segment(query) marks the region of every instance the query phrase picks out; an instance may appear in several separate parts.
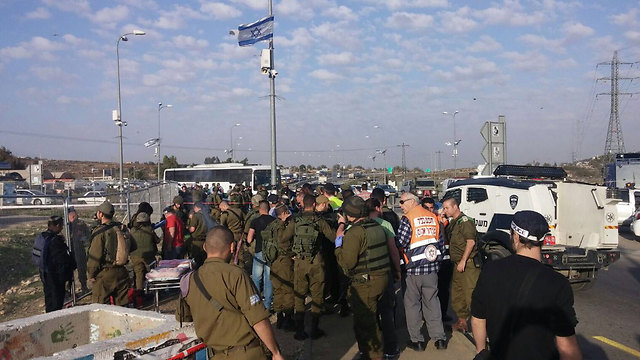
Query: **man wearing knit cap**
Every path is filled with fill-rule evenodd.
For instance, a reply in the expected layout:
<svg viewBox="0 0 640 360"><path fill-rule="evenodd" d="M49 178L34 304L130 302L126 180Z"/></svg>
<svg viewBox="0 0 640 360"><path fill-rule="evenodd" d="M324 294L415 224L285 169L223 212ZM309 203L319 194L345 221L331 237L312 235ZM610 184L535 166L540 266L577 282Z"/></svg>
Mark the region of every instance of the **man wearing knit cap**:
<svg viewBox="0 0 640 360"><path fill-rule="evenodd" d="M505 258L487 263L479 277L471 302L472 328L478 354L475 359L516 359L521 360L544 359L580 360L582 356L575 336L576 316L573 306L573 293L567 278L541 263L541 250L545 236L549 231L548 223L542 215L534 211L518 211L513 217L510 231L512 244L516 254ZM487 337L490 339L490 351L486 350Z"/></svg>
<svg viewBox="0 0 640 360"><path fill-rule="evenodd" d="M378 304L388 284L390 265L387 243L387 237L383 228L370 218L363 199L355 196L344 201L342 208L347 221L353 225L345 232L345 218L341 216L335 242L335 252L338 263L344 271L350 278L349 300L354 316L354 333L363 359L382 359L383 355L382 335L377 323L377 310Z"/></svg>
<svg viewBox="0 0 640 360"><path fill-rule="evenodd" d="M130 280L128 272L124 265L116 265L117 237L117 232L116 227L122 226L122 224L113 220L115 211L113 206L110 202L106 201L99 205L96 212L96 217L101 224L93 230L91 237L91 245L89 250L87 266L89 281L93 282L92 291L92 302L102 304L107 303L110 296L113 296L115 305L126 306L128 302L127 294Z"/></svg>

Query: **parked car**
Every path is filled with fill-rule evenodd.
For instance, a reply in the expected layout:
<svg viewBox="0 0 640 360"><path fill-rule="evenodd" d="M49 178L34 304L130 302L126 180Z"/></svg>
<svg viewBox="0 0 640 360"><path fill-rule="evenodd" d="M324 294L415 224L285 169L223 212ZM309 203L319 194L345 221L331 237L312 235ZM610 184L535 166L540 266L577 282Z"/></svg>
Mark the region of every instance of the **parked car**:
<svg viewBox="0 0 640 360"><path fill-rule="evenodd" d="M636 237L640 237L640 210L637 210L630 218L630 229L634 234Z"/></svg>
<svg viewBox="0 0 640 360"><path fill-rule="evenodd" d="M386 184L380 184L376 186L376 188L380 188L384 190L386 198L387 197L391 196L395 196L397 195L397 191L393 186Z"/></svg>
<svg viewBox="0 0 640 360"><path fill-rule="evenodd" d="M102 203L107 200L102 191L90 191L86 193L81 197L77 199L79 203L88 204L98 205Z"/></svg>
<svg viewBox="0 0 640 360"><path fill-rule="evenodd" d="M17 197L16 202L17 205L50 205L54 203L53 199L50 197L46 197L46 194L38 190L22 189L17 189L16 192Z"/></svg>

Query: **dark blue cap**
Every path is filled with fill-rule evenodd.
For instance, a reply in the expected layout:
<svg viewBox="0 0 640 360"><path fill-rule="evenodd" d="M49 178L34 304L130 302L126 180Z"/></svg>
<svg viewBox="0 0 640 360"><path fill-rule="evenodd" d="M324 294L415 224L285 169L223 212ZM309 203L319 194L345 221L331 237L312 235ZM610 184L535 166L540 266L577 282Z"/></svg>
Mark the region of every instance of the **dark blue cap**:
<svg viewBox="0 0 640 360"><path fill-rule="evenodd" d="M522 237L526 238L533 241L543 241L544 237L549 231L549 226L545 218L540 213L529 210L523 210L525 211L520 211L514 214L511 225L511 229Z"/></svg>

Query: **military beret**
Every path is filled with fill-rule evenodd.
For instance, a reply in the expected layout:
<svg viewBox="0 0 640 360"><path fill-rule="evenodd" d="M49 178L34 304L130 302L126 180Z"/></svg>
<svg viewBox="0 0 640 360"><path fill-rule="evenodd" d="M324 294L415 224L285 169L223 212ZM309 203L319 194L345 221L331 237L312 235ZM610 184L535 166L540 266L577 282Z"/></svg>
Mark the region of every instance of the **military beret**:
<svg viewBox="0 0 640 360"><path fill-rule="evenodd" d="M107 215L113 215L115 212L114 206L108 201L105 201L99 205L97 209L99 211Z"/></svg>
<svg viewBox="0 0 640 360"><path fill-rule="evenodd" d="M549 232L549 227L547 222L541 214L537 212L529 210L523 210L514 214L511 225L511 229L520 236L529 240L539 242L544 240L544 236Z"/></svg>

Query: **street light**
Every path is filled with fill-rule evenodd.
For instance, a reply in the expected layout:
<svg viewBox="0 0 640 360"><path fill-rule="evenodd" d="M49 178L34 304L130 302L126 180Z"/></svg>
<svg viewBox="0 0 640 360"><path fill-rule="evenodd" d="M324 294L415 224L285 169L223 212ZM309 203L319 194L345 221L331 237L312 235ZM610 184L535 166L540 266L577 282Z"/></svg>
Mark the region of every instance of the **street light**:
<svg viewBox="0 0 640 360"><path fill-rule="evenodd" d="M161 180L161 168L160 163L161 159L160 142L161 144L160 129L161 125L160 118L160 113L162 109L168 108L172 108L174 106L170 104L164 105L160 101L158 104L158 129L157 150L157 179L159 183Z"/></svg>
<svg viewBox="0 0 640 360"><path fill-rule="evenodd" d="M147 34L143 31L139 30L133 30L133 32L122 34L124 35L119 36L116 45L117 67L117 77L118 99L118 108L116 113L114 114L113 119L118 127L119 129L119 155L120 159L119 178L119 187L121 192L123 189L123 150L122 129L122 125L126 126L128 124L122 121L121 116L121 98L120 81L119 58L119 45L120 41L128 41L127 35L134 35L138 36Z"/></svg>
<svg viewBox="0 0 640 360"><path fill-rule="evenodd" d="M452 154L454 161L454 178L456 177L457 173L457 157L458 153L457 150L457 145L462 141L457 139L455 121L455 116L460 112L456 110L452 113L445 111L441 114L447 115L451 115L452 116L453 124L453 141L452 143L448 143L446 144L453 147L453 154Z"/></svg>
<svg viewBox="0 0 640 360"><path fill-rule="evenodd" d="M233 129L241 125L240 123L235 123L230 129L230 150L232 163L234 161L234 157L233 134Z"/></svg>

